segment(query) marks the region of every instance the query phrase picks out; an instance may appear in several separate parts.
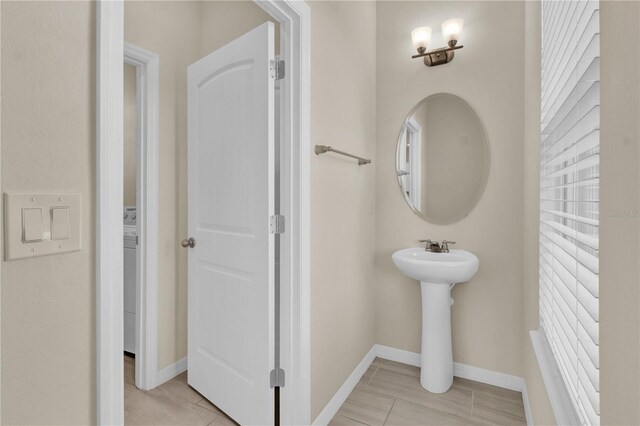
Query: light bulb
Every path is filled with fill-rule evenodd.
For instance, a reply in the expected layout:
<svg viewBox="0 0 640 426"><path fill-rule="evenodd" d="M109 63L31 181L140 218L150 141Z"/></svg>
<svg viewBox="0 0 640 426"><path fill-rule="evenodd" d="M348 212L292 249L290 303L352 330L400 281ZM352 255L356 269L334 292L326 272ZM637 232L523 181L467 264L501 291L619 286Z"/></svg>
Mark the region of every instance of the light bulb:
<svg viewBox="0 0 640 426"><path fill-rule="evenodd" d="M447 42L460 40L461 35L463 28L464 21L461 19L450 19L442 23L442 31L444 40Z"/></svg>
<svg viewBox="0 0 640 426"><path fill-rule="evenodd" d="M431 40L431 35L432 31L430 27L419 27L414 29L411 33L412 42L415 48L419 51L422 49L426 50L427 47Z"/></svg>

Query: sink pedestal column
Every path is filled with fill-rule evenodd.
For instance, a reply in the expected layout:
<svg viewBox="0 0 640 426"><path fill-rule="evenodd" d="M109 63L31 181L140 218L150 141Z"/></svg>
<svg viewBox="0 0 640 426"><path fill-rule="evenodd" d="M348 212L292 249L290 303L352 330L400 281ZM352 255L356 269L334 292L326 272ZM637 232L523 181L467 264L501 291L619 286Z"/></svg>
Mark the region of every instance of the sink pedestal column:
<svg viewBox="0 0 640 426"><path fill-rule="evenodd" d="M427 390L434 393L444 393L451 387L453 380L453 368L451 326L451 284L421 282L422 308L421 374L420 379L421 385Z"/></svg>

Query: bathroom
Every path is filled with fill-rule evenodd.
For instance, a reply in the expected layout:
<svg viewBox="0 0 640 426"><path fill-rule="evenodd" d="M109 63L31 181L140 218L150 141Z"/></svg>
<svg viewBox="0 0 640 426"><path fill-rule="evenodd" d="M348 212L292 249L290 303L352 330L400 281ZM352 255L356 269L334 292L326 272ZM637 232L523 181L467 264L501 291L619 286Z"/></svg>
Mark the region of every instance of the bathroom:
<svg viewBox="0 0 640 426"><path fill-rule="evenodd" d="M2 360L0 421L7 424L222 424L234 420L241 424L566 424L576 414L581 424L640 425L640 301L639 146L640 81L640 3L634 1L558 2L544 1L326 1L2 2L0 6L3 247L1 302ZM190 172L196 158L191 157L188 68L260 27L274 42L268 47L285 62L282 79L271 78L268 107L271 159L262 180L279 200L268 207L270 215L285 217L263 227L271 251L280 248L265 267L280 271L279 280L268 278L271 292L279 285L279 328L268 319L270 331L280 330L279 364L269 337L263 393L267 420L244 420L218 400L191 377L190 320L191 261L203 241L190 225ZM545 351L540 302L541 120L546 108L545 73L564 60L558 52L581 49L594 39L598 39L599 133L599 198L590 220L598 219L599 332L597 418L580 418L579 409L593 396L574 392L561 371L554 376L546 366L565 368L553 352ZM475 188L464 207L436 219L412 205L398 145L412 111L442 93L460 101L465 114L446 116L438 135L459 134L457 120L474 120L480 146L469 184ZM140 248L144 247L145 318L150 319L144 331L141 378L127 379L122 344L123 220L123 185L108 185L122 178L127 157L118 134L123 128L123 59L140 64L146 112L157 106L157 118L143 122L152 131L136 133L146 148L136 160L142 192L137 191ZM471 278L450 288L450 325L451 347L452 388L430 392L420 382L425 328L421 284L396 266L392 254L410 248L421 256L428 239L473 254L479 262ZM18 203L45 200L52 209L67 201L67 194L79 194L69 217L74 246L66 252L35 256L12 249L14 235L20 248L46 248L55 222L43 221L43 241L26 242L19 222L10 220ZM550 51L543 51L544 19L582 20L574 11L587 6L598 17L590 39L572 39ZM447 63L427 67L412 41L412 29L431 28L427 51L449 46L441 24L451 19L464 20L454 57ZM435 181L445 186L471 170L436 163ZM320 145L371 161L365 164L334 151L315 154ZM444 192L434 206L444 208L452 204ZM284 373L271 382L269 373L279 365ZM275 301L267 298L262 308L275 312ZM543 67L545 54L554 54L550 68ZM377 399L362 399L363 386ZM164 397L172 409L153 404ZM114 49L127 43L142 50Z"/></svg>

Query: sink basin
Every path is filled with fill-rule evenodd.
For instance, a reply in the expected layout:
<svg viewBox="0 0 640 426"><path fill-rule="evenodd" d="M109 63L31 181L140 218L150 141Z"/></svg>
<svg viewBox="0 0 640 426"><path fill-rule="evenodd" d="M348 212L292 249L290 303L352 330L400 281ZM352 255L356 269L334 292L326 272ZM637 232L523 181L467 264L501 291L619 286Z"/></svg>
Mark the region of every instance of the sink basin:
<svg viewBox="0 0 640 426"><path fill-rule="evenodd" d="M477 272L479 265L479 259L472 253L462 250L452 250L448 253L440 253L428 252L421 248L410 248L397 251L392 255L393 263L406 275L421 282L422 316L421 368L420 383L427 390L434 393L444 393L451 387L453 380L453 368L451 326L451 306L453 302L451 295L451 290L454 284L469 281Z"/></svg>
<svg viewBox="0 0 640 426"><path fill-rule="evenodd" d="M440 253L428 252L421 248L409 248L397 251L393 253L392 258L396 266L406 275L419 281L448 284L459 283L469 281L477 271L479 264L478 258L473 254L467 251L454 249L447 253Z"/></svg>

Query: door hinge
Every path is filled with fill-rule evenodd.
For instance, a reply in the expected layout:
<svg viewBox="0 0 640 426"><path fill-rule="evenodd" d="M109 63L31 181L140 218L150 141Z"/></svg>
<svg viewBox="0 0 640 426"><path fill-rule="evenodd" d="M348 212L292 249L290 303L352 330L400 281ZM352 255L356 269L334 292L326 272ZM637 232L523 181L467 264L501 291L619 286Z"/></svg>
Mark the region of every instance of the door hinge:
<svg viewBox="0 0 640 426"><path fill-rule="evenodd" d="M270 225L271 233L276 234L283 234L285 231L285 217L281 215L272 215L270 219Z"/></svg>
<svg viewBox="0 0 640 426"><path fill-rule="evenodd" d="M285 385L285 371L280 368L276 368L270 371L270 386L271 388L280 387L284 387Z"/></svg>
<svg viewBox="0 0 640 426"><path fill-rule="evenodd" d="M284 78L285 76L285 61L280 59L281 58L277 57L275 59L270 61L271 77L275 79L276 80L280 80Z"/></svg>
<svg viewBox="0 0 640 426"><path fill-rule="evenodd" d="M135 241L136 245L139 245L139 237L137 234L136 237Z"/></svg>

